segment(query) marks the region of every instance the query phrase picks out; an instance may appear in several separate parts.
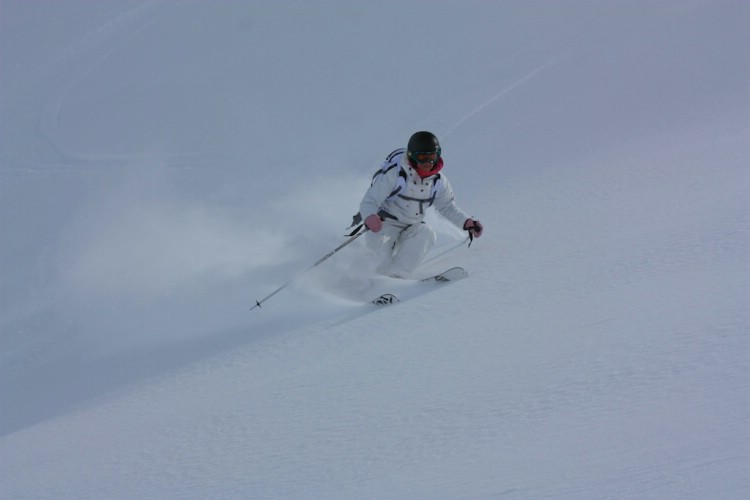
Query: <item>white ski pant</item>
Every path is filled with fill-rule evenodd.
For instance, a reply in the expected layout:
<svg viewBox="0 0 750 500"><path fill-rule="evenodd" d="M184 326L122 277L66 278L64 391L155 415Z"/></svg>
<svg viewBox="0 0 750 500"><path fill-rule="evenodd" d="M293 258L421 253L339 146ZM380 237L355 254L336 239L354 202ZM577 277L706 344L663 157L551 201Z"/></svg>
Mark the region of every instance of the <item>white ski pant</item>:
<svg viewBox="0 0 750 500"><path fill-rule="evenodd" d="M436 241L436 234L433 228L425 223L421 223L410 225L402 224L396 221L386 220L378 233L366 232L366 246L375 253L379 259L378 273L396 277L408 277L417 268Z"/></svg>

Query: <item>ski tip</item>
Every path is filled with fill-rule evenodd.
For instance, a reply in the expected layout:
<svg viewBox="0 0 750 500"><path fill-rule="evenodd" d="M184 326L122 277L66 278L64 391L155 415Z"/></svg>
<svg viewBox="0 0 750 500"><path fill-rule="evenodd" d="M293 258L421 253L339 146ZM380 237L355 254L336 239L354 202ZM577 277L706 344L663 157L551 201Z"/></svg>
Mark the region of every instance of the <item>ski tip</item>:
<svg viewBox="0 0 750 500"><path fill-rule="evenodd" d="M468 277L468 273L464 268L460 267L454 267L447 270L442 274L447 275L451 275L463 277Z"/></svg>

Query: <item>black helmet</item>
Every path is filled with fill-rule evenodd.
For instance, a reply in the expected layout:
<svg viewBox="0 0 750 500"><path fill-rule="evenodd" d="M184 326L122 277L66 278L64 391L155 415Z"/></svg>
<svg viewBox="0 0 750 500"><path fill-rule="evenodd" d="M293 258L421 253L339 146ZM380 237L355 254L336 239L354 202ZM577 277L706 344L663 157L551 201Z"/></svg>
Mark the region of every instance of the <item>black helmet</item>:
<svg viewBox="0 0 750 500"><path fill-rule="evenodd" d="M438 139L433 133L426 131L421 131L413 134L409 140L407 148L407 158L413 161L413 156L417 154L426 154L436 153L439 159L441 152L441 148Z"/></svg>

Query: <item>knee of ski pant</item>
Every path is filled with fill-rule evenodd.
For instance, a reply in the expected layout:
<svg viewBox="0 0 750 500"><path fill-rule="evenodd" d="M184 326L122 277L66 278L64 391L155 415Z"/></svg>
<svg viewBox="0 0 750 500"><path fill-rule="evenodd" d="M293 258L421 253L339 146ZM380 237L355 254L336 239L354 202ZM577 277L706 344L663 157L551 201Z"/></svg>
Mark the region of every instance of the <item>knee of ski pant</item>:
<svg viewBox="0 0 750 500"><path fill-rule="evenodd" d="M429 240L430 247L434 246L435 242L436 244L437 236L436 231L430 226L426 224L424 225L426 225L430 235Z"/></svg>
<svg viewBox="0 0 750 500"><path fill-rule="evenodd" d="M404 231L398 241L395 248L396 259L402 261L413 261L418 263L434 245L437 237L435 232L428 224L419 224L411 227Z"/></svg>
<svg viewBox="0 0 750 500"><path fill-rule="evenodd" d="M436 231L428 224L423 222L419 224L415 224L406 229L401 236L402 241L408 238L418 239L431 246L435 243L437 238Z"/></svg>

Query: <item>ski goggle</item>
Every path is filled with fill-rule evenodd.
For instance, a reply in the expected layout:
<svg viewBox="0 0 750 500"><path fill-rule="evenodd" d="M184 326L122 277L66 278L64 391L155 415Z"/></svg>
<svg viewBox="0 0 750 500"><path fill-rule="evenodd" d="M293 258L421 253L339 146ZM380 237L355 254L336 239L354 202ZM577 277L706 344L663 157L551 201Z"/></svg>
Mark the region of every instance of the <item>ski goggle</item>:
<svg viewBox="0 0 750 500"><path fill-rule="evenodd" d="M440 155L440 151L434 151L430 152L410 152L410 159L417 164L425 164L434 165L438 160Z"/></svg>

